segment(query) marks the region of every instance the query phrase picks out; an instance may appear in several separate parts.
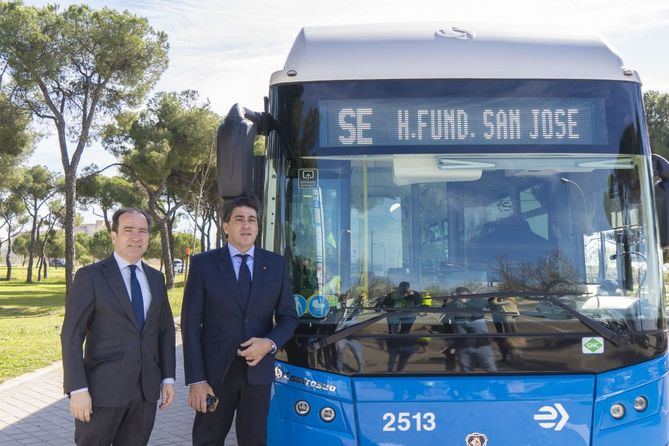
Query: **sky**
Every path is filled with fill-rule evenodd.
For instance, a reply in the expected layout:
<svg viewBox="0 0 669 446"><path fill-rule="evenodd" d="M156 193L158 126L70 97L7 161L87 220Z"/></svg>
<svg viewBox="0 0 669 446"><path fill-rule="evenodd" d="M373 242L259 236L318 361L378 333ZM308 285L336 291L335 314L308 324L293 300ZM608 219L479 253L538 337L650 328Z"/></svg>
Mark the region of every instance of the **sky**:
<svg viewBox="0 0 669 446"><path fill-rule="evenodd" d="M403 1L393 0L255 0L251 1L163 0L144 0L102 1L92 0L87 3L94 8L108 7L129 12L148 19L151 26L168 34L170 46L170 65L156 86L156 91L198 90L202 98L208 98L214 111L224 116L235 102L256 110L262 110L263 97L267 95L270 74L281 68L295 37L303 26L405 22L438 22L443 24L492 23L512 29L525 25L566 28L602 35L620 53L626 66L639 71L644 88L669 92L669 0L556 0L552 1L532 0ZM28 164L43 164L56 171L61 171L60 155L55 137L45 137L40 142ZM80 168L93 163L102 166L115 161L99 144L93 143L84 153ZM54 1L25 0L26 4L41 6ZM81 2L59 1L62 6Z"/></svg>

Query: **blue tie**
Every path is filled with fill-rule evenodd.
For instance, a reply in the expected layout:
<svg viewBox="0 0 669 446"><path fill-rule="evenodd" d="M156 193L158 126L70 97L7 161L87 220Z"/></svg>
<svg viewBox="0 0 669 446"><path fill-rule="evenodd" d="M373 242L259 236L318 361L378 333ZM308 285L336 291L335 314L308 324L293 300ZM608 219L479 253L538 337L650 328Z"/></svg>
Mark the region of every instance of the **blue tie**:
<svg viewBox="0 0 669 446"><path fill-rule="evenodd" d="M250 293L251 283L252 283L250 270L246 262L249 256L248 254L237 254L236 257L240 257L242 261L240 267L238 280L242 299L245 303L248 303Z"/></svg>
<svg viewBox="0 0 669 446"><path fill-rule="evenodd" d="M131 297L133 309L135 316L139 326L140 330L142 330L145 322L144 311L143 297L141 287L137 278L136 273L137 265L129 265L131 273L130 279Z"/></svg>

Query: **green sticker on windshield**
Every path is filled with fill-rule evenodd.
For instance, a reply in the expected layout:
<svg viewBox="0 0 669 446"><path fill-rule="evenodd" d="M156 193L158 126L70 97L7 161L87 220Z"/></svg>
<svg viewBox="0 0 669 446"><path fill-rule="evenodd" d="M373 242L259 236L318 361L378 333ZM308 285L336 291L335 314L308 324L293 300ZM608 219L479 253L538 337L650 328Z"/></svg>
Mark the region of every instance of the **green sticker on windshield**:
<svg viewBox="0 0 669 446"><path fill-rule="evenodd" d="M587 354L604 354L604 339L601 337L583 337L582 340L582 353Z"/></svg>

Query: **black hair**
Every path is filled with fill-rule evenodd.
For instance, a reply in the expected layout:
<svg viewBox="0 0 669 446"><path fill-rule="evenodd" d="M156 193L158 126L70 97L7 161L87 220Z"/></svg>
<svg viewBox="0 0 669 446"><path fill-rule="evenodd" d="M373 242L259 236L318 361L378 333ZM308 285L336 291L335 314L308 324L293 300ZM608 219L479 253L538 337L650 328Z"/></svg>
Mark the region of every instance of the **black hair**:
<svg viewBox="0 0 669 446"><path fill-rule="evenodd" d="M260 203L258 199L254 196L240 196L224 201L222 208L222 219L224 223L229 223L232 214L235 208L242 207L247 207L255 210L258 221L259 223L261 219L261 212Z"/></svg>
<svg viewBox="0 0 669 446"><path fill-rule="evenodd" d="M112 226L111 228L112 232L118 232L119 219L121 215L128 213L133 213L140 214L144 216L147 222L147 229L151 230L150 229L152 225L152 219L150 215L145 211L141 209L135 208L121 208L114 213L112 217Z"/></svg>

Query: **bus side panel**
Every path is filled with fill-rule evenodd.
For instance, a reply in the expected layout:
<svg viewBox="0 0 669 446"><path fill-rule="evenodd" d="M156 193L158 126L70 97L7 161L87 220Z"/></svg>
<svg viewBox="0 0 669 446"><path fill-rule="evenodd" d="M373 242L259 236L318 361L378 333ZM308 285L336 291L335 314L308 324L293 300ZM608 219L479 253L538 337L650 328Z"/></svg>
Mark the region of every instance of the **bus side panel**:
<svg viewBox="0 0 669 446"><path fill-rule="evenodd" d="M317 396L307 392L300 392L281 384L275 384L275 389L270 406L270 414L268 420L268 446L275 446L293 445L298 446L304 445L331 446L354 446L358 444L355 438L355 432L354 409L352 404ZM326 423L319 418L319 411L326 406L335 409L336 417L332 422ZM306 401L311 409L307 415L299 416L295 411L294 405L298 401Z"/></svg>
<svg viewBox="0 0 669 446"><path fill-rule="evenodd" d="M348 377L295 367L277 360L276 377L270 404L270 415L268 419L268 445L273 446L295 445L340 446L357 446L356 438L357 434L354 406L352 400L351 383ZM334 410L334 419L325 421L321 418L320 411L327 408ZM301 402L302 415L298 413L295 406ZM305 402L309 407L304 414Z"/></svg>

